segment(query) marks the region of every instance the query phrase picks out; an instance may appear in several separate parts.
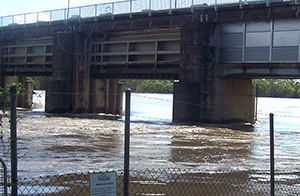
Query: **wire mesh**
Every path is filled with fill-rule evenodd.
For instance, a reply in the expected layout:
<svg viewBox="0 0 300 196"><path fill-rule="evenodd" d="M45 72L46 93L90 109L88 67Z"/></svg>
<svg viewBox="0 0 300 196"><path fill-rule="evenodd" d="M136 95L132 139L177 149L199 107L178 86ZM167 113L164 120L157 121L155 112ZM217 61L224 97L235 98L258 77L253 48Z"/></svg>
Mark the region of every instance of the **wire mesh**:
<svg viewBox="0 0 300 196"><path fill-rule="evenodd" d="M0 158L0 164L1 162L0 166L1 164L0 169L0 195L3 196L7 196L7 170L5 162Z"/></svg>
<svg viewBox="0 0 300 196"><path fill-rule="evenodd" d="M270 191L269 171L215 171L213 172L188 169L182 169L170 168L168 169L160 169L130 170L129 195L167 195L174 196L223 195L269 195ZM24 179L19 181L18 195L59 195L72 196L89 195L89 174L81 174L66 174L62 175L41 177L37 179ZM298 195L300 192L299 186L300 180L299 173L292 173L284 172L277 172L275 186L275 191L276 195ZM119 196L123 195L123 175L122 171L117 171L117 192Z"/></svg>

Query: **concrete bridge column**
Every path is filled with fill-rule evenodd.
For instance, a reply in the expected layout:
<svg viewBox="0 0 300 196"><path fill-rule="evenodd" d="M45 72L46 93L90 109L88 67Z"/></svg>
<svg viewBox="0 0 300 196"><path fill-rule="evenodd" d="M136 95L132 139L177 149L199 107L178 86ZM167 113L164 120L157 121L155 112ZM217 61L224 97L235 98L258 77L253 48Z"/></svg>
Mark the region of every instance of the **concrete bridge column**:
<svg viewBox="0 0 300 196"><path fill-rule="evenodd" d="M73 73L73 50L74 46L73 39L73 35L70 33L65 33L59 32L54 35L53 42L53 62L52 81L48 81L46 85L46 101L45 112L54 113L58 113L71 112L72 108L72 95Z"/></svg>
<svg viewBox="0 0 300 196"><path fill-rule="evenodd" d="M121 114L122 107L119 106L122 101L118 101L118 93L120 88L116 80L111 79L109 80L93 79L90 75L91 50L87 35L76 32L71 33L58 33L54 36L53 53L53 68L52 81L47 82L46 97L46 104L45 111L52 113L62 113L66 112L81 113L86 113L90 112L97 113L104 112L102 113Z"/></svg>
<svg viewBox="0 0 300 196"><path fill-rule="evenodd" d="M21 96L18 97L17 102L17 107L19 107L29 109L31 108L33 99L32 97L33 85L31 81L27 80L26 76L5 76L4 79L4 86L7 85L9 85L15 83L19 83L23 84L23 85L25 89L25 94Z"/></svg>
<svg viewBox="0 0 300 196"><path fill-rule="evenodd" d="M90 84L89 59L89 42L86 40L87 36L78 32L66 33L59 32L54 36L53 53L53 68L52 81L47 82L46 99L46 112L61 113L66 112L83 113L87 113L89 109Z"/></svg>
<svg viewBox="0 0 300 196"><path fill-rule="evenodd" d="M122 88L123 86L121 82L120 84L117 80L113 79L91 79L91 100L90 111L93 113L103 113L118 114L122 114L123 96Z"/></svg>
<svg viewBox="0 0 300 196"><path fill-rule="evenodd" d="M91 50L89 47L89 42L87 36L87 35L80 33L74 33L74 52L73 56L74 60L73 83L73 111L71 112L78 113L87 113L89 112L90 100L90 66Z"/></svg>
<svg viewBox="0 0 300 196"><path fill-rule="evenodd" d="M25 89L25 94L23 95L18 97L17 102L17 106L23 108L30 109L32 106L33 98L32 93L34 89L33 88L33 82L28 80L26 76L18 76L18 83L24 84L23 85Z"/></svg>
<svg viewBox="0 0 300 196"><path fill-rule="evenodd" d="M218 37L216 24L202 23L190 23L182 26L181 35L181 61L179 82L175 83L174 88L173 111L173 121L183 122L217 122L221 123L234 121L235 122L253 122L254 118L254 111L255 91L251 79L243 79L217 78L217 49L216 45Z"/></svg>

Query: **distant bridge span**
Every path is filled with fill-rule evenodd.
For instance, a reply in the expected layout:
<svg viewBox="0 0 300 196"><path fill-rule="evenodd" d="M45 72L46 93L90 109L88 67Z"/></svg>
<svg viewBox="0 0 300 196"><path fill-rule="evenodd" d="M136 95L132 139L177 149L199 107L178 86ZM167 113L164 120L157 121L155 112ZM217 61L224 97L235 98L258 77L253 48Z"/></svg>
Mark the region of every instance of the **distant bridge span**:
<svg viewBox="0 0 300 196"><path fill-rule="evenodd" d="M83 18L79 16L72 15L64 20L38 22L31 24L27 24L24 19L22 24L1 25L0 29L1 67L2 86L8 80L9 76L18 76L24 80L24 76L37 75L52 76L52 80L48 84L47 89L46 112L73 112L77 113L88 112L120 113L121 100L120 96L121 92L117 79L161 79L176 80L174 87L173 121L219 122L236 121L252 122L254 118L254 104L255 92L252 83L252 78L300 78L300 23L299 18L300 6L294 2L265 2L261 3L251 2L249 3L225 4L217 7L204 4L198 5L194 4L188 8L157 10L148 9L141 12L133 12L115 15L111 13L102 14L96 17Z"/></svg>

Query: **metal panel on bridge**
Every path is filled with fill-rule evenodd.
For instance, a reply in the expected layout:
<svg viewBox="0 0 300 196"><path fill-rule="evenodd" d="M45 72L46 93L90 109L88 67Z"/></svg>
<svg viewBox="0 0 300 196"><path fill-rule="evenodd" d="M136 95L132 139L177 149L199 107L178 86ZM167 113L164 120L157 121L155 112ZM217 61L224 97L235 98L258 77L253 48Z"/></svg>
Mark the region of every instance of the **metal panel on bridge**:
<svg viewBox="0 0 300 196"><path fill-rule="evenodd" d="M284 20L278 20L242 22L236 23L222 24L220 34L220 63L259 63L282 62L289 63L300 62L299 51L299 19L286 19Z"/></svg>

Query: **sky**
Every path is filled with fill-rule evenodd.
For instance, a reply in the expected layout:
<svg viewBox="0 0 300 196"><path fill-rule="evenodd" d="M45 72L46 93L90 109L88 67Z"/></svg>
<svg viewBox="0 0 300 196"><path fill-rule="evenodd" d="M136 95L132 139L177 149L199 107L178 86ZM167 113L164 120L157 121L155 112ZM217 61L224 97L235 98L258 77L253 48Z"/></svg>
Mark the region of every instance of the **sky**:
<svg viewBox="0 0 300 196"><path fill-rule="evenodd" d="M40 11L51 10L56 9L67 8L68 6L68 0L0 0L0 16L4 16L11 15L26 13ZM70 7L75 7L79 6L97 4L109 2L114 2L119 1L121 0L70 0Z"/></svg>

